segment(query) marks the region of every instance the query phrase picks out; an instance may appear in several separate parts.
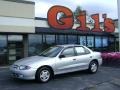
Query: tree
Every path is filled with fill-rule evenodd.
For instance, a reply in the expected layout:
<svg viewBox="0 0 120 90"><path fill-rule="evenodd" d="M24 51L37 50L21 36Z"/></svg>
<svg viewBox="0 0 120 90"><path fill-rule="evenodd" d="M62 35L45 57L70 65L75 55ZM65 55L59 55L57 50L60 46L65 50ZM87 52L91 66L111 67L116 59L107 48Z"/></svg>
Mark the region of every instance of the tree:
<svg viewBox="0 0 120 90"><path fill-rule="evenodd" d="M77 18L77 16L79 16L81 11L86 11L81 8L83 7L77 6L76 10L73 12L74 16L74 19L76 23L78 23ZM93 23L94 22L88 13L87 11L86 14L87 23Z"/></svg>
<svg viewBox="0 0 120 90"><path fill-rule="evenodd" d="M80 12L83 11L81 7L79 6L78 5L76 9L73 13L74 14L74 18L76 18L78 15L79 17Z"/></svg>
<svg viewBox="0 0 120 90"><path fill-rule="evenodd" d="M74 19L75 23L78 23L77 17L79 16L81 11L86 11L84 10L83 10L81 6L77 6L75 10L74 12L73 10ZM93 23L93 21L88 13L86 12L87 19L87 23ZM58 17L61 18L65 18L67 16L65 14L61 12Z"/></svg>

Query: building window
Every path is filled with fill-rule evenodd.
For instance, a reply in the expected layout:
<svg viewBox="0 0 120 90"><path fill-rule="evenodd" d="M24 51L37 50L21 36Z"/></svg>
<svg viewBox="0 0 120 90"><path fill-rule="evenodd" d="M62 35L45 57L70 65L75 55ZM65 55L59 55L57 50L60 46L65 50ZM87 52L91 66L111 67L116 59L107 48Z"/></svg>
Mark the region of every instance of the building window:
<svg viewBox="0 0 120 90"><path fill-rule="evenodd" d="M87 47L94 47L94 37L92 36L87 36Z"/></svg>
<svg viewBox="0 0 120 90"><path fill-rule="evenodd" d="M81 36L80 35L79 40L80 45L82 45L86 46L86 36Z"/></svg>
<svg viewBox="0 0 120 90"><path fill-rule="evenodd" d="M96 48L101 47L102 47L102 42L100 41L102 41L100 36L96 36L95 39L95 46Z"/></svg>
<svg viewBox="0 0 120 90"><path fill-rule="evenodd" d="M24 48L23 41L23 36L21 35L8 35L8 56L9 64L13 63L13 62L22 58L23 58L24 54L23 49Z"/></svg>
<svg viewBox="0 0 120 90"><path fill-rule="evenodd" d="M104 52L108 51L108 37L102 37L102 51Z"/></svg>
<svg viewBox="0 0 120 90"><path fill-rule="evenodd" d="M46 35L46 44L53 45L55 44L55 35Z"/></svg>
<svg viewBox="0 0 120 90"><path fill-rule="evenodd" d="M29 35L28 40L29 38L29 54L30 56L38 54L42 51L42 45L43 47L42 42L42 35Z"/></svg>
<svg viewBox="0 0 120 90"><path fill-rule="evenodd" d="M8 35L8 41L13 41L11 42L16 41L18 42L23 40L23 36L21 35Z"/></svg>
<svg viewBox="0 0 120 90"><path fill-rule="evenodd" d="M62 45L62 44L66 44L67 43L67 39L66 35L56 35L56 43Z"/></svg>
<svg viewBox="0 0 120 90"><path fill-rule="evenodd" d="M52 46L56 45L55 40L55 35L43 35L43 48L42 46L43 50L44 50Z"/></svg>
<svg viewBox="0 0 120 90"><path fill-rule="evenodd" d="M107 37L103 37L103 47L107 47L108 45L108 38Z"/></svg>
<svg viewBox="0 0 120 90"><path fill-rule="evenodd" d="M0 35L0 65L8 64L7 63L7 36L3 35Z"/></svg>
<svg viewBox="0 0 120 90"><path fill-rule="evenodd" d="M76 36L74 35L68 35L68 44L77 44L77 34Z"/></svg>
<svg viewBox="0 0 120 90"><path fill-rule="evenodd" d="M115 38L111 37L109 37L109 51L116 51L114 50L115 48Z"/></svg>

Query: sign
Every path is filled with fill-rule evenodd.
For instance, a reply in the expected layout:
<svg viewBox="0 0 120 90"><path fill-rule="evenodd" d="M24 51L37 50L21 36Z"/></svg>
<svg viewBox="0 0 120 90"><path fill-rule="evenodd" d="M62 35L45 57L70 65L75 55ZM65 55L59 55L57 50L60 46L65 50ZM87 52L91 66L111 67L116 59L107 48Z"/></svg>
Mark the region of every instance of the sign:
<svg viewBox="0 0 120 90"><path fill-rule="evenodd" d="M72 28L74 24L74 17L72 12L69 8L62 6L57 5L52 7L51 7L48 12L48 23L50 26L50 27L61 30L65 30L72 29ZM91 29L93 32L103 32L103 31L111 33L115 31L115 27L114 23L115 24L113 20L111 18L107 18L107 16L108 15L104 14L102 16L104 20L103 27L104 25L104 30L101 29L100 26L99 14L95 14L91 15L91 17L94 21L94 28ZM86 16L86 11L81 11L79 16L76 17L77 21L79 21L80 25L80 26L75 29L77 30L86 31L91 30L89 29L91 28L87 27ZM57 17L58 13L62 13L60 12L64 13L65 17L61 18L58 20Z"/></svg>

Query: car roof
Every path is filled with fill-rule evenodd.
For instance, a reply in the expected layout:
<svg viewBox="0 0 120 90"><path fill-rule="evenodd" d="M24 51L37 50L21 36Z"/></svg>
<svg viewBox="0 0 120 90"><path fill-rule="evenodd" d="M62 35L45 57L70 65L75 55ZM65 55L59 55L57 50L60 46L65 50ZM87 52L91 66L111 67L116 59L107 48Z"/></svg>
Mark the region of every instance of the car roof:
<svg viewBox="0 0 120 90"><path fill-rule="evenodd" d="M63 45L56 45L59 46L64 47L68 47L79 46L83 46L83 45L71 44L65 44Z"/></svg>

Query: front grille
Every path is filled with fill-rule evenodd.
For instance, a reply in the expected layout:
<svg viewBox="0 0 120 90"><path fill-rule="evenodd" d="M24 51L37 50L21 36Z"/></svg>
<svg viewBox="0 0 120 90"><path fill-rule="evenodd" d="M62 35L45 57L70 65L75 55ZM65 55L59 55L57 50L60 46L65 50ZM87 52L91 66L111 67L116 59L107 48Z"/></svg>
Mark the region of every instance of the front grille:
<svg viewBox="0 0 120 90"><path fill-rule="evenodd" d="M13 65L14 70L15 69L18 69L20 67L17 65Z"/></svg>
<svg viewBox="0 0 120 90"><path fill-rule="evenodd" d="M16 78L20 76L19 75L15 73L12 74L14 78L15 76Z"/></svg>

